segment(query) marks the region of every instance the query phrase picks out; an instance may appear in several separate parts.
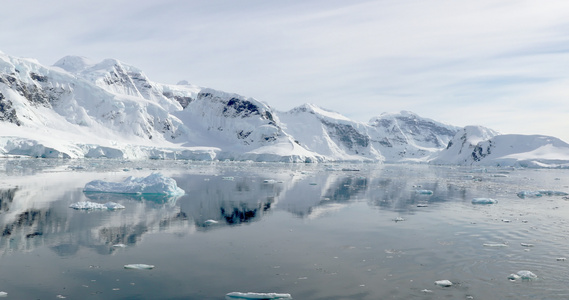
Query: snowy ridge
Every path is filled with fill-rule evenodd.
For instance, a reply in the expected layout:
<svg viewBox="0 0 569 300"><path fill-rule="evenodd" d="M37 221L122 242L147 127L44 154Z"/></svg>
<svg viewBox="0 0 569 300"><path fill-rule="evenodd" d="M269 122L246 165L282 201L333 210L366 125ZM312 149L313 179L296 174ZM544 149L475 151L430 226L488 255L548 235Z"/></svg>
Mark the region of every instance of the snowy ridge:
<svg viewBox="0 0 569 300"><path fill-rule="evenodd" d="M0 53L0 155L54 158L91 158L223 160L238 160L296 162L348 161L361 162L427 162L445 164L472 164L546 166L566 166L569 160L566 143L551 137L539 136L501 136L490 129L474 126L461 128L421 117L408 111L378 115L367 123L354 121L338 113L310 104L303 105L286 112L276 112L268 105L253 98L195 86L183 81L175 85L152 82L140 69L114 59L108 59L95 63L84 57L66 56L50 67L43 66L35 60L19 58Z"/></svg>

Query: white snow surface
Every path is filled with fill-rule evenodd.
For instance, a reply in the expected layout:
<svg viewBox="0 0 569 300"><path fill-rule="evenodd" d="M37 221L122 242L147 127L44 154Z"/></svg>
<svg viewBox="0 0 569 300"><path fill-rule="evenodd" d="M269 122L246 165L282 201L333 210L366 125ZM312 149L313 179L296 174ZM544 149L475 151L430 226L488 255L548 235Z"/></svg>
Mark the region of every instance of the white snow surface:
<svg viewBox="0 0 569 300"><path fill-rule="evenodd" d="M439 164L487 165L542 167L569 167L569 145L555 138L544 136L501 135L490 129L479 126L457 127L421 117L411 112L384 113L364 123L351 120L341 114L310 104L303 105L286 112L277 112L265 103L253 98L196 86L183 81L176 85L155 83L142 70L114 59L106 59L98 63L80 56L66 56L50 67L44 66L35 60L14 57L0 52L0 157L24 156L50 158L184 159L189 160L239 160L293 162L351 161L362 162L427 162Z"/></svg>
<svg viewBox="0 0 569 300"><path fill-rule="evenodd" d="M160 173L154 173L146 177L134 177L130 176L122 182L110 182L99 180L95 180L87 183L82 191L87 192L118 193L125 194L152 194L171 195L173 196L185 194L184 190L178 187L176 181L172 178L164 176Z"/></svg>

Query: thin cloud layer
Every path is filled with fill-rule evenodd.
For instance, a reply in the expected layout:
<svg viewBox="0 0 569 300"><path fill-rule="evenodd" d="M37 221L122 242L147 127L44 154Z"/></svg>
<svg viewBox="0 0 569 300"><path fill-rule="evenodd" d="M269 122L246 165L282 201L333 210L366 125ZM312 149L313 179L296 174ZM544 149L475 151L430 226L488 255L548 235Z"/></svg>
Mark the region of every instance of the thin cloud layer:
<svg viewBox="0 0 569 300"><path fill-rule="evenodd" d="M411 110L423 116L457 125L484 125L505 133L548 134L569 141L569 108L565 104L568 96L569 30L569 3L565 1L452 1L448 0L412 1L216 1L69 1L11 1L3 4L0 38L4 43L0 50L11 55L36 58L48 66L67 54L86 56L94 60L116 58L144 70L151 79L160 82L175 83L183 79L195 84L238 93L264 101L279 110L286 110L303 103L310 102L339 112L362 122L385 111Z"/></svg>

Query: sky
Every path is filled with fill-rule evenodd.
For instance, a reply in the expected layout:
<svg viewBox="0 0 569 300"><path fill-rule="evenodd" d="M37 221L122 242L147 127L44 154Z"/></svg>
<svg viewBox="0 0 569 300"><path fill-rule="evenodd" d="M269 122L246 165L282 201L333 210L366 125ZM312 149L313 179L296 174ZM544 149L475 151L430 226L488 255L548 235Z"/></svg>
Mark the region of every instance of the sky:
<svg viewBox="0 0 569 300"><path fill-rule="evenodd" d="M379 0L375 1L299 0L276 1L262 0L99 0L95 1L51 0L4 1L0 14L0 51L12 56L34 58L44 65L51 65L66 55L84 56L94 61L113 58L141 69L152 81L173 84L185 80L196 85L239 94L265 102L276 110L285 111L305 103L311 103L340 113L354 120L364 122L384 112L411 111L421 116L457 126L482 125L504 133L553 135L569 143L569 1L478 0L474 1L439 0Z"/></svg>

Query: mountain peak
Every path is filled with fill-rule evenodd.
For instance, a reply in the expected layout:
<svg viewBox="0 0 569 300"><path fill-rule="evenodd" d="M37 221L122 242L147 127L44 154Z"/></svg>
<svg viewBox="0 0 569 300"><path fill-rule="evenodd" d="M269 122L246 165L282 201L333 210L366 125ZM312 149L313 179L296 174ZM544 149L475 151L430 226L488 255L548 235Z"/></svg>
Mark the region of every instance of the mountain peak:
<svg viewBox="0 0 569 300"><path fill-rule="evenodd" d="M69 55L62 58L53 65L71 73L75 73L80 72L93 65L93 62L89 59L85 57Z"/></svg>

